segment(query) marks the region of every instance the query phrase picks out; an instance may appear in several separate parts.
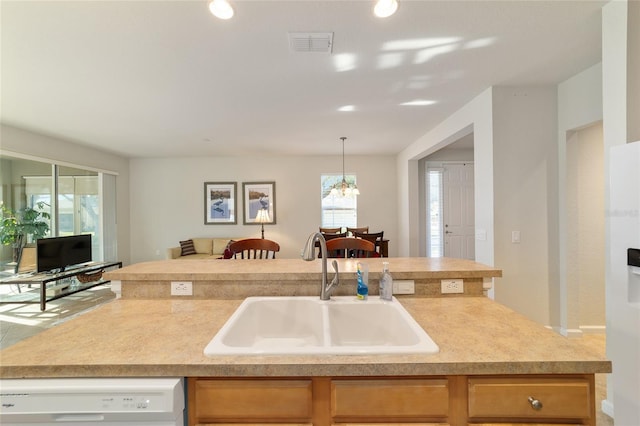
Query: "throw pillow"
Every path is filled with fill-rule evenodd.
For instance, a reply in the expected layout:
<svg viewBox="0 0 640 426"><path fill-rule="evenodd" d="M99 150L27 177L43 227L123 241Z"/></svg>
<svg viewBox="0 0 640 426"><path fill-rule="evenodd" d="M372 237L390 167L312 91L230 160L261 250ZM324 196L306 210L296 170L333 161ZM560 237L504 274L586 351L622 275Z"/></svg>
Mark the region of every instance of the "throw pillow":
<svg viewBox="0 0 640 426"><path fill-rule="evenodd" d="M235 242L234 240L230 240L225 249L223 255L223 259L230 259L233 257L233 253L230 249L230 245Z"/></svg>
<svg viewBox="0 0 640 426"><path fill-rule="evenodd" d="M196 254L196 251L194 245L193 240L189 239L190 240L180 241L181 251L181 256L192 255Z"/></svg>

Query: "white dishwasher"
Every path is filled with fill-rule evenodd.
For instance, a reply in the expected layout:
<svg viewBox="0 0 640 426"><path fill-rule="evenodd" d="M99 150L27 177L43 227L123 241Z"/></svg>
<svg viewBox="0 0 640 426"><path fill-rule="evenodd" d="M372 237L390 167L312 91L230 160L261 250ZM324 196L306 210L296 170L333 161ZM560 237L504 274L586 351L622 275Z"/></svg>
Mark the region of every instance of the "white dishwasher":
<svg viewBox="0 0 640 426"><path fill-rule="evenodd" d="M183 378L53 378L49 379L0 379L0 424L4 426L14 425L21 426L29 425L34 426L50 425L63 426L95 425L106 426L139 425L152 426L183 426L185 421L185 394Z"/></svg>

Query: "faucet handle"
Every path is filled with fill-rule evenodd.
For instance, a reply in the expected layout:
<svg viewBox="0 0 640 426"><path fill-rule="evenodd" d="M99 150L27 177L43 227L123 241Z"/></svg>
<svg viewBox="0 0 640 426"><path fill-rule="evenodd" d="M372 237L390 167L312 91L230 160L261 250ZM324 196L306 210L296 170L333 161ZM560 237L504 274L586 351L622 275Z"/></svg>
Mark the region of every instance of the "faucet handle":
<svg viewBox="0 0 640 426"><path fill-rule="evenodd" d="M332 265L335 272L335 274L332 280L331 284L332 288L335 284L335 286L339 285L339 276L338 265L336 260L333 260Z"/></svg>

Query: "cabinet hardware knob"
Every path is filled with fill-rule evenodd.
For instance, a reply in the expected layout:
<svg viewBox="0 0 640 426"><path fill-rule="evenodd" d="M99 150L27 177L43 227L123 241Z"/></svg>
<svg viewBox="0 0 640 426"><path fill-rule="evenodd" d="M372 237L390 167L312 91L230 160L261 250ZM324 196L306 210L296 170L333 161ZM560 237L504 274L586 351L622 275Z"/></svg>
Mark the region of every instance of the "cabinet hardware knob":
<svg viewBox="0 0 640 426"><path fill-rule="evenodd" d="M541 410L543 406L542 402L539 400L533 397L528 397L528 401L533 409L536 410Z"/></svg>

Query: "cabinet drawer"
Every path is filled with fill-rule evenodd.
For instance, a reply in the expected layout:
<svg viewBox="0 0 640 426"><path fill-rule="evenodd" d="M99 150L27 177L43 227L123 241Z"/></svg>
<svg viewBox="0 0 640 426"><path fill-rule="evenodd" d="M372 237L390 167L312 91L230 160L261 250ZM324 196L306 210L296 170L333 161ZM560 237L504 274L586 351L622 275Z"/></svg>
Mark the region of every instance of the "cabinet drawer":
<svg viewBox="0 0 640 426"><path fill-rule="evenodd" d="M468 399L469 417L474 418L510 417L538 419L551 418L575 418L582 419L589 418L591 414L590 408L593 403L590 383L587 379L573 378L568 379L558 378L517 378L469 378L468 383Z"/></svg>
<svg viewBox="0 0 640 426"><path fill-rule="evenodd" d="M195 418L200 422L235 419L261 419L267 421L275 419L307 419L311 417L312 411L312 380L261 380L241 379L235 380L199 379L195 384Z"/></svg>
<svg viewBox="0 0 640 426"><path fill-rule="evenodd" d="M399 417L447 417L449 409L449 396L448 381L444 379L394 379L390 380L333 380L331 386L331 403L332 417L352 417L356 416L372 418Z"/></svg>

